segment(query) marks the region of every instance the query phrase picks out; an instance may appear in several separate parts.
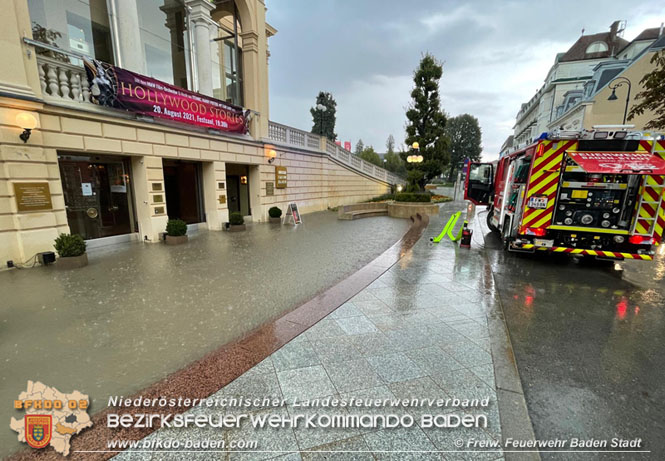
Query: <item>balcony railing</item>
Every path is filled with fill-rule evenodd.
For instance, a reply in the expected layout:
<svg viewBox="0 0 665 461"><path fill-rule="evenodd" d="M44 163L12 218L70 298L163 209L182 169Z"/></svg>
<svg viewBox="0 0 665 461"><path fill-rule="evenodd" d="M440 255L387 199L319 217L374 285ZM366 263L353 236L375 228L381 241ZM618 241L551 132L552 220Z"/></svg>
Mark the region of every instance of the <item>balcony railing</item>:
<svg viewBox="0 0 665 461"><path fill-rule="evenodd" d="M405 182L402 178L380 167L365 161L332 141L326 138L322 141L320 136L301 130L274 122L269 121L269 139L273 142L290 146L303 148L326 154L349 167L371 177L393 184L399 184Z"/></svg>
<svg viewBox="0 0 665 461"><path fill-rule="evenodd" d="M70 102L77 102L90 103L90 90L88 80L84 68L82 67L40 55L37 55L37 62L39 78L42 91L45 97Z"/></svg>

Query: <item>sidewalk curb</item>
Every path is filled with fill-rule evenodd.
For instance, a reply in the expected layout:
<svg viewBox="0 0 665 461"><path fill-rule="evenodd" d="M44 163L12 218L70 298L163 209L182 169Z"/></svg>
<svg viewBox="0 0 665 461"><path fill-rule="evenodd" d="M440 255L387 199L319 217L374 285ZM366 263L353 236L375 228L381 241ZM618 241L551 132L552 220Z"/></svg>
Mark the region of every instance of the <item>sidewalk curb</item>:
<svg viewBox="0 0 665 461"><path fill-rule="evenodd" d="M505 444L506 439L511 438L515 440L532 440L536 439L525 398L504 313L501 300L497 291L496 298L496 303L487 315L488 326L490 334L490 343L497 393L497 403L500 415L502 440ZM541 461L540 453L536 452L514 453L504 453L505 461ZM487 250L483 248L483 255L490 269L495 287L497 282L491 267ZM485 235L480 224L481 220L475 220L474 227L482 233L484 242Z"/></svg>

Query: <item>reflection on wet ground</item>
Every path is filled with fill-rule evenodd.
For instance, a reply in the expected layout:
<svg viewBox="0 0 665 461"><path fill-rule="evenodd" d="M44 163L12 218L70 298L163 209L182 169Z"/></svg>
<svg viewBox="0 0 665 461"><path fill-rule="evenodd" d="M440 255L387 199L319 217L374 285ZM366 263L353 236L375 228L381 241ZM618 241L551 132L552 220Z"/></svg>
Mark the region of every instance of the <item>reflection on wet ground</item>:
<svg viewBox="0 0 665 461"><path fill-rule="evenodd" d="M108 395L129 395L288 310L295 307L359 269L398 240L407 229L407 221L383 217L353 221L338 221L335 212L306 214L302 226L255 225L243 233L201 232L184 245L175 247L138 244L90 255L90 267L71 271L60 271L53 267L0 273L0 355L3 359L0 392L0 402L11 402L25 387L27 380L39 380L64 392L77 389L93 398L92 412L104 409ZM19 448L15 433L9 430L0 432L0 456ZM11 412L3 411L1 420L9 422Z"/></svg>
<svg viewBox="0 0 665 461"><path fill-rule="evenodd" d="M445 204L439 215L432 218L421 239L412 248L400 250L402 258L368 286L316 324L211 396L214 400L231 397L287 399L287 406L270 409L261 406L225 409L230 413L258 416L268 414L312 416L316 413L341 417L366 414L394 414L414 417L413 426L387 429L379 427L313 428L267 428L254 430L246 423L239 429L222 430L215 428L160 429L148 436L144 442L154 444L174 439L183 444L210 439L226 441L227 446L244 439L257 440L258 450L251 453L207 453L203 456L218 459L380 459L399 460L472 459L503 460L502 449L477 449L475 453L455 453L459 448L455 441L472 437L480 443L490 444L502 437L487 319L496 302L493 278L481 249L464 250L447 240L433 245L428 240L438 234L453 211L454 204ZM488 406L462 409L455 407L323 407L303 408L292 405L293 399L303 400L329 397L345 399L488 399ZM441 416L449 413L486 416L488 421L487 427L471 428L454 427L438 428L419 424L423 414ZM174 454L167 451L143 452L139 449L118 454L116 460L150 459L159 460ZM187 411L193 415L220 413L219 408L197 407Z"/></svg>
<svg viewBox="0 0 665 461"><path fill-rule="evenodd" d="M601 455L585 454L582 459L661 459L665 449L665 417L665 354L665 286L663 282L665 258L661 255L653 262L626 262L623 280L613 272L613 264L600 262L578 263L567 257L515 254L502 251L496 237L487 233L485 238L488 256L494 272L536 436L541 439L567 438L576 437L581 439L642 438L651 455L622 454ZM571 455L542 454L543 459L571 459ZM479 221L485 220L481 213Z"/></svg>

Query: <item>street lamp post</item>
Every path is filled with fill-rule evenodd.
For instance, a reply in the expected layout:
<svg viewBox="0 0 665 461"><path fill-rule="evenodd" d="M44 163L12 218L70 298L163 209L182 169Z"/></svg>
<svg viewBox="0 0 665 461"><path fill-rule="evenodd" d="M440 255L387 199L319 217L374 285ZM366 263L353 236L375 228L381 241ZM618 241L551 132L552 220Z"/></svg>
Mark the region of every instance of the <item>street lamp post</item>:
<svg viewBox="0 0 665 461"><path fill-rule="evenodd" d="M624 85L628 86L627 87L627 93L624 112L623 120L623 124L626 125L627 112L629 104L630 98L631 86L631 82L628 78L624 77L618 77L612 81L608 86L612 91L611 95L608 98L609 101L613 101L619 99L616 95L616 89Z"/></svg>
<svg viewBox="0 0 665 461"><path fill-rule="evenodd" d="M407 158L407 162L410 163L422 163L423 161L423 156L421 155L409 155ZM414 142L411 147L414 151L418 152L419 150L419 144L418 142Z"/></svg>
<svg viewBox="0 0 665 461"><path fill-rule="evenodd" d="M407 162L410 163L414 163L418 164L423 162L423 156L418 154L419 148L419 144L418 142L414 142L411 147L413 148L411 149L417 153L407 156ZM414 186L416 186L416 180L412 178L411 183ZM418 185L418 189L420 189L420 186Z"/></svg>
<svg viewBox="0 0 665 461"><path fill-rule="evenodd" d="M323 136L323 116L327 109L327 107L322 104L317 104L316 107L320 112L320 135Z"/></svg>

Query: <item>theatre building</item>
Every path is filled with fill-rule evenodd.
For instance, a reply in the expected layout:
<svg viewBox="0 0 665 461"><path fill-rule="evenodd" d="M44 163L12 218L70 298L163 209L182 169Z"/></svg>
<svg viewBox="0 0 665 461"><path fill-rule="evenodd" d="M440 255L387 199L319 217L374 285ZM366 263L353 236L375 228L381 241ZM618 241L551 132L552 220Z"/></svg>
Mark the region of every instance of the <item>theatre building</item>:
<svg viewBox="0 0 665 461"><path fill-rule="evenodd" d="M59 233L78 233L87 240L89 248L130 241L158 242L169 218L184 219L192 228L209 231L223 231L230 212L240 212L252 223L267 222L267 210L274 205L284 209L295 201L303 214L365 199L384 193L401 179L356 157L328 139L270 121L268 86L268 39L278 32L265 21L266 8L262 0L5 0L0 25L0 268L6 267L6 261L23 262L38 252L53 250L53 242Z"/></svg>

